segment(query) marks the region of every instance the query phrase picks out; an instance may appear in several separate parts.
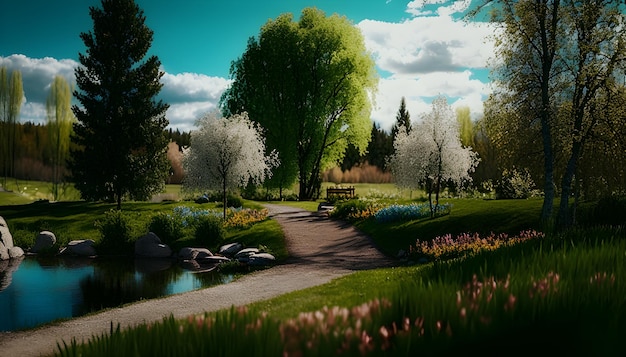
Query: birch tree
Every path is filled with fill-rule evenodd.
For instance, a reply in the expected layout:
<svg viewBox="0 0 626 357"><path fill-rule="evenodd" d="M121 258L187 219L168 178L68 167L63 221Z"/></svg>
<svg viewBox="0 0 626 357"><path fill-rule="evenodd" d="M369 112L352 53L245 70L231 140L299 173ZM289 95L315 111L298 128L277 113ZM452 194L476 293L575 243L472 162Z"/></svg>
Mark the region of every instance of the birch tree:
<svg viewBox="0 0 626 357"><path fill-rule="evenodd" d="M251 121L248 117L247 113L237 114L227 118L222 118L215 111L200 119L196 125L200 128L192 132L190 148L184 153L183 160L186 176L182 186L188 190L210 190L221 191L223 202L224 218L226 218L227 195L228 191L246 186L249 182L258 185L271 176L271 169L278 165L278 160L275 151L266 156L265 139L260 125Z"/></svg>
<svg viewBox="0 0 626 357"><path fill-rule="evenodd" d="M463 147L459 137L459 126L454 112L444 97L437 97L432 104L432 111L425 116L422 122L413 127L409 134L401 127L394 142L394 153L389 160L389 165L397 185L404 188L413 189L425 187L429 198L431 217L435 216L439 203L439 195L442 184L448 181L458 185L471 180L470 174L475 169L479 160L476 153L472 151L470 147ZM433 192L435 197L433 202Z"/></svg>
<svg viewBox="0 0 626 357"><path fill-rule="evenodd" d="M46 104L50 149L52 160L53 171L52 190L53 200L57 201L60 195L59 189L59 185L62 180L63 170L69 151L70 136L74 117L71 107L71 91L70 86L64 78L64 77L56 75L51 85L50 92Z"/></svg>

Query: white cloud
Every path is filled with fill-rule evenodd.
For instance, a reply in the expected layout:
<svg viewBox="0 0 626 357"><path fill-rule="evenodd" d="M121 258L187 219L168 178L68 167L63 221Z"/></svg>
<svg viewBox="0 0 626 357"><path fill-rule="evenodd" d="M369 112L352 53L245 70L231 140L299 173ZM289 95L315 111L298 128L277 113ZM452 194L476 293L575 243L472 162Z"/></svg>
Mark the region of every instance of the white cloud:
<svg viewBox="0 0 626 357"><path fill-rule="evenodd" d="M188 131L194 128L194 123L200 116L216 107L223 92L228 86L230 81L223 78L191 73L173 74L165 73L161 80L164 85L159 96L166 103L171 104L166 114L172 128ZM9 71L17 70L21 71L25 98L20 114L21 122L27 122L42 123L46 121L46 113L45 104L51 82L56 75L62 75L70 83L75 83L74 68L80 64L72 59L58 59L47 57L42 59L30 58L23 55L17 54L5 57L0 57L0 66L6 66Z"/></svg>
<svg viewBox="0 0 626 357"><path fill-rule="evenodd" d="M490 39L496 29L488 23L480 22L469 22L456 19L452 16L467 11L471 1L418 0L408 3L406 12L412 14L413 18L395 23L372 20L364 20L357 24L364 36L366 47L372 54L378 67L384 75L380 81L375 105L372 111L372 119L377 122L385 129L390 129L394 122L401 98L405 97L412 120L417 120L425 113L431 110L430 104L433 98L440 95L448 96L451 106L469 106L473 117L482 115L482 102L492 90L485 78L483 82L473 77L475 69L483 71L494 52L493 44Z"/></svg>

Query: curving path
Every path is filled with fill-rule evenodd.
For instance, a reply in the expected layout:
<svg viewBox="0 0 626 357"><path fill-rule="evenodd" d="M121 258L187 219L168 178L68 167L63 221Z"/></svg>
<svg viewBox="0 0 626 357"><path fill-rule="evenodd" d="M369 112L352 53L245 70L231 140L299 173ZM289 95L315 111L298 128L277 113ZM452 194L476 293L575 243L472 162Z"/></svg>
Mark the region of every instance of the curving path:
<svg viewBox="0 0 626 357"><path fill-rule="evenodd" d="M69 342L74 337L79 341L109 331L111 322L126 327L148 322L159 321L171 314L177 318L246 304L275 297L289 292L323 284L357 270L371 269L393 265L393 261L387 258L374 247L370 238L364 235L348 224L328 219L323 215L285 206L267 204L270 216L280 224L285 234L290 258L283 264L247 275L233 282L204 289L136 303L120 308L116 308L31 330L18 332L0 333L0 356L34 356L49 355L55 352L57 343L63 341Z"/></svg>

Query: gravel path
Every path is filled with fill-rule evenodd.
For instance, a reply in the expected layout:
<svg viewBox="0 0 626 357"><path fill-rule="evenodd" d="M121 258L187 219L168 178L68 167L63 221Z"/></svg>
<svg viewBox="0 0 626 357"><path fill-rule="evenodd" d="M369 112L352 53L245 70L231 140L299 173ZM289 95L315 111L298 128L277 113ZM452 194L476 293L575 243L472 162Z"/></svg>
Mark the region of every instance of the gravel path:
<svg viewBox="0 0 626 357"><path fill-rule="evenodd" d="M276 220L281 226L285 234L290 258L283 264L247 275L233 282L204 289L136 303L77 318L36 329L18 332L0 333L0 356L39 356L52 354L56 349L57 342L64 341L69 342L74 336L78 341L88 339L94 335L99 335L109 330L111 322L126 327L148 322L159 321L171 314L177 318L246 304L275 297L289 292L323 284L357 270L370 269L393 265L393 261L381 254L373 245L371 240L348 224L328 219L325 215L279 205L267 205L271 218Z"/></svg>

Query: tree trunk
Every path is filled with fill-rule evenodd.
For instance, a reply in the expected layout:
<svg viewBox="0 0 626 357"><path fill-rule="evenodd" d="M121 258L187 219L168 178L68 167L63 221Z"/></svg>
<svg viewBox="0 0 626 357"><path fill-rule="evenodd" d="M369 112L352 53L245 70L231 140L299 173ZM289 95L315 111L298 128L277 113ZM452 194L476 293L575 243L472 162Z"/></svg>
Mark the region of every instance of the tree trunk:
<svg viewBox="0 0 626 357"><path fill-rule="evenodd" d="M569 198L572 192L572 183L576 170L579 156L581 151L582 143L578 141L572 145L572 152L567 164L565 173L562 180L561 197L557 221L558 228L566 228L572 225L572 217L569 208Z"/></svg>

